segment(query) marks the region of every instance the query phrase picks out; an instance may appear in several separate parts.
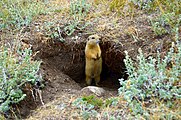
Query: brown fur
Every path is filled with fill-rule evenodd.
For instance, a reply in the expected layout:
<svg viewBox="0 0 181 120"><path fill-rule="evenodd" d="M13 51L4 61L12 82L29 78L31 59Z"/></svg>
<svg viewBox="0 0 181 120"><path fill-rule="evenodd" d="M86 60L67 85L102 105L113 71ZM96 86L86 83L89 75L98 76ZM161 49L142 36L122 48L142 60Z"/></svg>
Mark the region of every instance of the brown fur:
<svg viewBox="0 0 181 120"><path fill-rule="evenodd" d="M99 44L99 38L101 38L97 35L92 35L88 37L88 41L86 45L85 51L86 63L85 71L86 79L85 78L86 82L87 85L91 85L91 84L93 77L97 86L100 80L100 76L102 69L102 63L101 50Z"/></svg>

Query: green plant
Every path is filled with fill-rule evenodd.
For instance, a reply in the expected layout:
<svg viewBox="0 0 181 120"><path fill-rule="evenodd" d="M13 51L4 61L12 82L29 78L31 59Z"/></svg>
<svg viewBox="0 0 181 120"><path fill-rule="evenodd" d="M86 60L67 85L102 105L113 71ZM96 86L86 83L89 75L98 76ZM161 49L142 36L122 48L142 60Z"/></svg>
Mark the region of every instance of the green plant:
<svg viewBox="0 0 181 120"><path fill-rule="evenodd" d="M180 79L181 73L181 45L178 41L177 44L173 44L168 53L164 58L162 61L161 59L159 51L157 54L157 58L149 57L148 61L144 56L140 48L139 50L139 54L137 58L137 63L138 61L137 67L135 67L133 62L129 56L127 52L125 52L126 54L126 59L124 60L129 78L128 80L120 79L120 82L121 86L119 89L119 94L124 97L124 99L128 102L130 110L136 115L141 114L148 114L148 112L144 110L143 104L144 102L149 100L152 98L156 98L160 100L169 101L173 100L174 99L178 99L178 101L181 97Z"/></svg>
<svg viewBox="0 0 181 120"><path fill-rule="evenodd" d="M86 28L88 25L88 23L84 23L86 22L84 20L87 15L89 11L90 5L85 1L87 0L80 0L82 1L77 0L75 1L71 1L70 8L70 15L71 15L73 20L71 20L68 24L64 29L64 30L66 33L66 34L70 36L70 34L71 36L73 32L74 33L76 29L82 30Z"/></svg>
<svg viewBox="0 0 181 120"><path fill-rule="evenodd" d="M118 13L123 13L124 11L124 14L121 15L124 15L125 13L126 12L131 12L133 16L134 12L134 9L137 8L143 9L147 9L147 10L152 8L153 6L153 0L145 0L147 1L141 0L113 0L109 3L109 7L111 11L116 11ZM124 9L125 8L127 9Z"/></svg>
<svg viewBox="0 0 181 120"><path fill-rule="evenodd" d="M90 4L88 4L86 0L77 0L73 1L71 0L70 9L70 14L73 15L74 19L76 17L79 19L84 18L87 14L89 12Z"/></svg>
<svg viewBox="0 0 181 120"><path fill-rule="evenodd" d="M181 15L177 16L179 15L177 15L173 12L171 13L164 13L154 20L151 20L152 28L155 34L158 35L162 35L167 33L171 34L171 33L175 34L176 33L176 29L179 29L181 19Z"/></svg>
<svg viewBox="0 0 181 120"><path fill-rule="evenodd" d="M118 105L119 101L119 99L114 97L106 99L105 103L105 107L109 106L113 106L114 107Z"/></svg>
<svg viewBox="0 0 181 120"><path fill-rule="evenodd" d="M155 18L151 19L152 30L153 30L156 35L161 35L169 33L169 34L171 33L175 34L175 30L180 26L181 22L181 8L180 10L181 3L177 0L121 0L113 0L109 2L109 6L111 11L115 11L118 13L122 13L122 15L127 15L126 13L127 11L129 16L130 15L129 13L131 10L131 14L133 17L135 9L141 9L146 12L155 12L155 11L160 15ZM124 9L125 8L127 9Z"/></svg>
<svg viewBox="0 0 181 120"><path fill-rule="evenodd" d="M128 1L130 2L135 5L135 6L141 8L139 9L144 9L148 10L153 8L154 7L153 4L154 0L132 0Z"/></svg>
<svg viewBox="0 0 181 120"><path fill-rule="evenodd" d="M82 100L87 102L87 103L99 108L103 106L103 100L99 98L97 98L93 95L89 95L91 96L86 96L82 97Z"/></svg>
<svg viewBox="0 0 181 120"><path fill-rule="evenodd" d="M109 106L114 107L118 104L119 100L117 97L112 97L105 100L104 100L100 98L95 97L94 95L89 95L91 96L83 96L82 99L83 101L87 102L87 103L92 105L97 108L104 108Z"/></svg>
<svg viewBox="0 0 181 120"><path fill-rule="evenodd" d="M76 99L73 103L73 107L74 106L80 109L82 111L80 113L83 119L87 119L86 120L90 118L96 118L96 117L98 113L95 109L94 111L94 105L91 104L84 100L82 99L84 98L80 98Z"/></svg>
<svg viewBox="0 0 181 120"><path fill-rule="evenodd" d="M164 28L163 24L161 24L161 21L157 20L159 21L154 21L154 23L151 19L152 28L155 34L159 36L160 35L166 34L170 32Z"/></svg>
<svg viewBox="0 0 181 120"><path fill-rule="evenodd" d="M45 34L52 39L55 40L62 42L65 42L65 40L63 36L64 32L62 27L58 26L57 27L55 22L45 22L43 26L43 30L44 28L46 33Z"/></svg>
<svg viewBox="0 0 181 120"><path fill-rule="evenodd" d="M23 89L25 86L25 84L30 84L35 85L36 81L40 81L41 79L40 75L38 75L38 73L40 65L41 62L37 61L32 61L31 58L32 51L29 49L21 50L19 47L17 50L13 51L10 49L6 47L2 46L0 49L0 110L1 112L5 112L9 110L11 105L14 104L18 103L26 97L26 95L23 91Z"/></svg>
<svg viewBox="0 0 181 120"><path fill-rule="evenodd" d="M150 6L152 6L148 8L150 9L146 8L146 10L156 11L155 10L159 11L160 15L155 19L154 17L155 20L151 20L152 28L156 35L161 35L167 33L171 33L175 34L176 28L177 30L181 23L180 20L181 22L181 17L180 12L181 14L181 8L180 10L181 3L177 0L155 0L151 2L150 1Z"/></svg>
<svg viewBox="0 0 181 120"><path fill-rule="evenodd" d="M0 11L1 9L0 18L0 29L7 28L18 28L18 29L22 27L22 26L26 26L30 24L34 16L35 16L41 13L45 13L45 5L41 2L36 2L29 0L1 0L0 3Z"/></svg>
<svg viewBox="0 0 181 120"><path fill-rule="evenodd" d="M118 97L112 97L104 100L93 95L89 95L91 96L84 96L80 98L78 98L73 102L73 106L74 106L80 110L80 113L79 113L83 119L87 119L91 118L96 119L110 119L112 120L117 119L121 119L121 114L123 113L122 109L118 108L119 107L120 107L119 101L122 100ZM100 112L99 110L101 110L101 114Z"/></svg>

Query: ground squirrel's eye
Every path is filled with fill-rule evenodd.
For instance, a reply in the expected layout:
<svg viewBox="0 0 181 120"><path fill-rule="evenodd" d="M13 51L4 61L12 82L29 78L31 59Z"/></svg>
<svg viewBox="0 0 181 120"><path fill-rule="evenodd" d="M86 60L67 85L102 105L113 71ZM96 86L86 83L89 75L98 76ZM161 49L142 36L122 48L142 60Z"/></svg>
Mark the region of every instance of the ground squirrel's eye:
<svg viewBox="0 0 181 120"><path fill-rule="evenodd" d="M90 38L93 39L95 39L95 37Z"/></svg>

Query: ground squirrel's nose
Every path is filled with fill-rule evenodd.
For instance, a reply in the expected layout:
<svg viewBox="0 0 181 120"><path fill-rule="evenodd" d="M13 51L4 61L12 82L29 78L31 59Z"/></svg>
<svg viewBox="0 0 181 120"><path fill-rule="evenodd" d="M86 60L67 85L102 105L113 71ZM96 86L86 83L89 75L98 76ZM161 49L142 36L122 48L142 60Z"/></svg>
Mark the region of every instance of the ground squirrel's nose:
<svg viewBox="0 0 181 120"><path fill-rule="evenodd" d="M101 42L100 41L99 39L97 40L96 41L97 44Z"/></svg>

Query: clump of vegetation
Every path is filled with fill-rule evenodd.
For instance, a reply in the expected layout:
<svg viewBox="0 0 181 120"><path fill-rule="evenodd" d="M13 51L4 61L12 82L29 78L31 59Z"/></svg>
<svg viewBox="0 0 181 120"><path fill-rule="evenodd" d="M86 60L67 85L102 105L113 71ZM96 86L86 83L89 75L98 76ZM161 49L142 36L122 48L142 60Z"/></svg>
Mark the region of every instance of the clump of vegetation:
<svg viewBox="0 0 181 120"><path fill-rule="evenodd" d="M173 36L177 31L177 30L181 23L181 8L180 10L181 3L177 0L113 0L107 2L109 6L111 11L114 11L124 16L124 15L129 15L134 16L135 11L139 9L143 10L146 12L155 12L155 11L159 13L159 14L160 15L155 18L151 19L152 30L153 30L156 35L160 36L160 35L173 33ZM100 3L99 0L96 0L96 3ZM107 0L103 0L105 1ZM128 11L128 14L127 13Z"/></svg>
<svg viewBox="0 0 181 120"><path fill-rule="evenodd" d="M163 21L160 19L161 20L157 19L153 21L151 19L152 29L153 30L155 34L159 36L160 35L162 35L170 33L169 29L170 28L166 29L162 26L164 26L163 23L164 25L164 21Z"/></svg>
<svg viewBox="0 0 181 120"><path fill-rule="evenodd" d="M90 4L88 4L86 0L71 0L70 3L69 11L68 12L70 15L65 24L60 26L61 25L57 25L58 21L50 22L46 22L44 26L45 26L46 31L46 35L53 39L53 40L57 40L61 42L65 42L65 39L64 39L67 35L70 36L77 30L78 31L80 31L84 29L89 25L88 22L85 21L85 19L90 9ZM67 10L66 11L67 13Z"/></svg>
<svg viewBox="0 0 181 120"><path fill-rule="evenodd" d="M34 61L33 62L31 57L32 51L30 49L26 49L22 50L19 48L18 48L15 50L2 46L0 49L0 109L1 113L4 113L11 109L11 105L14 104L18 103L23 100L26 96L26 95L23 91L24 88L26 88L25 86L29 84L30 85L35 85L37 81L41 81L41 77L38 73L41 61Z"/></svg>
<svg viewBox="0 0 181 120"><path fill-rule="evenodd" d="M18 29L22 27L22 26L26 26L30 24L34 16L39 15L37 14L45 13L45 5L41 2L36 2L29 0L1 0L0 3L0 12L1 10L0 17L0 29L7 28L18 28Z"/></svg>
<svg viewBox="0 0 181 120"><path fill-rule="evenodd" d="M65 42L64 36L65 38L66 34L64 30L64 26L60 26L56 24L58 23L54 22L45 22L43 26L43 28L45 31L46 36L50 37L52 40L51 42L56 41Z"/></svg>
<svg viewBox="0 0 181 120"><path fill-rule="evenodd" d="M82 97L82 100L87 102L87 103L95 106L99 108L103 105L103 100L99 98L97 98L93 95L89 95L91 96L86 96Z"/></svg>
<svg viewBox="0 0 181 120"><path fill-rule="evenodd" d="M100 118L104 119L115 118L115 119L121 117L116 115L118 114L114 114L113 111L114 113L114 108L117 108L119 103L120 98L118 97L114 97L103 100L103 99L93 96L95 95L91 95L89 96L85 96L81 98L77 98L73 103L73 107L74 105L75 107L80 109L80 113L79 113L83 119L87 119L91 118L98 119L96 118L102 119ZM107 110L106 110L102 113L101 114L99 110L102 110L100 109L104 110L105 109L109 109ZM118 113L121 111L117 111Z"/></svg>
<svg viewBox="0 0 181 120"><path fill-rule="evenodd" d="M78 0L80 1L77 0L75 1L71 1L70 8L70 14L74 16L72 17L78 17L78 19L80 19L86 16L89 11L90 6L87 2L86 0Z"/></svg>
<svg viewBox="0 0 181 120"><path fill-rule="evenodd" d="M125 13L127 12L132 14L130 15L134 15L135 9L138 8L142 9L147 8L147 10L152 2L152 0L145 0L147 1L139 0L113 0L109 2L108 2L110 10L113 11L115 11L120 14L121 12L121 15L126 15L124 14L129 15L127 14Z"/></svg>
<svg viewBox="0 0 181 120"><path fill-rule="evenodd" d="M67 35L72 35L76 29L80 30L85 29L85 26L86 28L88 24L87 23L86 24L84 20L88 13L90 8L90 4L88 4L86 0L78 0L74 1L71 1L70 6L70 14L72 17L72 19L64 29L65 30Z"/></svg>
<svg viewBox="0 0 181 120"><path fill-rule="evenodd" d="M173 33L174 35L177 31L177 30L181 23L181 15L180 17L181 9L180 10L181 3L177 0L149 0L145 1L139 0L131 0L132 3L134 3L134 5L139 7L147 12L153 12L157 11L159 14L160 15L155 18L151 19L151 22L152 28L155 34L159 36L160 35Z"/></svg>
<svg viewBox="0 0 181 120"><path fill-rule="evenodd" d="M177 32L177 28L178 30L181 23L181 17L180 12L181 14L181 8L180 10L181 3L179 1L175 0L157 0L152 3L153 8L152 6L151 8L153 9L151 10L155 10L159 8L160 14L161 15L156 18L157 19L153 18L156 20L151 20L152 26L152 28L156 35L162 35L167 33L171 34L170 33L176 34Z"/></svg>
<svg viewBox="0 0 181 120"><path fill-rule="evenodd" d="M87 97L81 98L76 99L73 103L73 107L74 106L80 109L80 114L83 119L96 118L98 114L98 113L95 109L94 111L95 107L95 106L91 104L92 102L90 103L88 103L87 99L94 98L95 97L90 96L90 98L89 97L85 98ZM96 103L95 100L93 103Z"/></svg>
<svg viewBox="0 0 181 120"><path fill-rule="evenodd" d="M149 117L149 113L146 109L144 103L149 102L151 102L148 100L158 99L161 101L165 101L165 103L168 108L173 106L175 100L179 100L181 97L180 79L181 75L181 45L178 41L177 45L173 44L172 47L168 53L164 58L162 61L161 59L159 51L157 54L157 58L149 57L147 61L145 58L140 48L139 50L139 54L137 58L138 65L135 67L133 62L129 56L127 52L126 53L126 59L124 60L129 78L128 80L120 79L120 82L121 86L119 89L119 94L124 97L124 99L128 102L130 110L131 110L134 115L144 115L144 117ZM172 118L176 118L179 113L176 113L176 115L172 115Z"/></svg>
<svg viewBox="0 0 181 120"><path fill-rule="evenodd" d="M119 99L115 97L110 98L106 99L104 107L105 106L106 107L110 106L114 107L118 105L119 101Z"/></svg>

